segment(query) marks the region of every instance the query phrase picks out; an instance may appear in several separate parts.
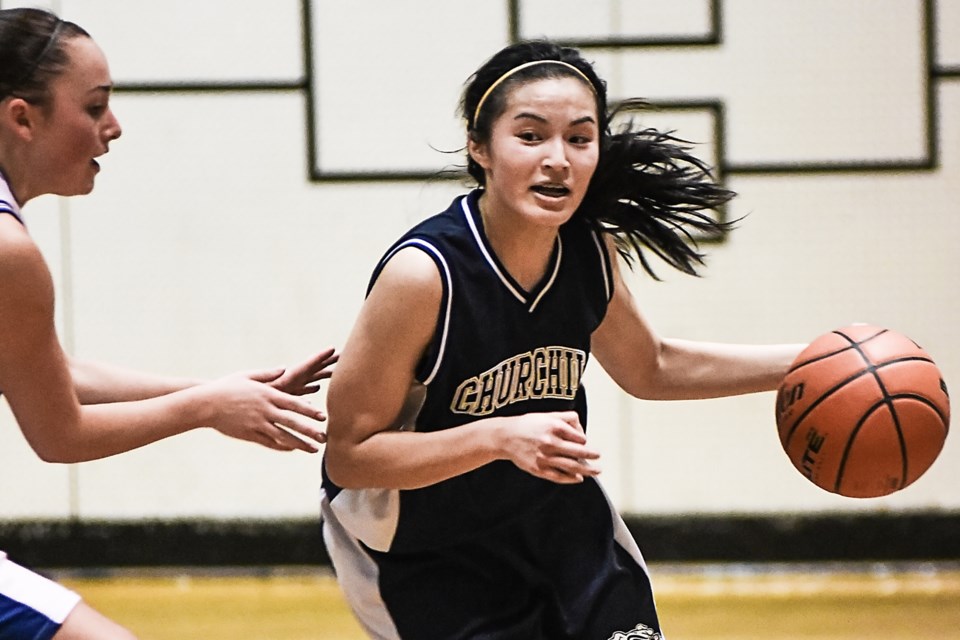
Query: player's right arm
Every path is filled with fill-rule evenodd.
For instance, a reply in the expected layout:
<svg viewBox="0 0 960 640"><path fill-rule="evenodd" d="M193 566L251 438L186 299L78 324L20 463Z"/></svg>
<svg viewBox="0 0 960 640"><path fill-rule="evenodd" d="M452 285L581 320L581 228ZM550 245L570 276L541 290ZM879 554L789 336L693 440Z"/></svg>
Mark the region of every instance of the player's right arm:
<svg viewBox="0 0 960 640"><path fill-rule="evenodd" d="M316 447L290 434L277 424L322 442L323 434L311 419L320 413L306 402L270 387L254 376L233 376L147 400L80 406L66 357L59 343L54 326L54 290L50 273L36 245L11 216L0 216L0 388L29 444L42 459L54 462L75 462L100 458L126 451L203 425L215 428L226 434L280 450L299 449L315 451Z"/></svg>
<svg viewBox="0 0 960 640"><path fill-rule="evenodd" d="M430 256L413 247L400 250L384 267L364 304L340 358L326 398L329 417L326 457L327 471L332 481L344 488L386 488L411 489L426 486L454 477L498 459L509 459L526 472L558 483L581 482L584 476L599 472L587 462L599 456L586 446L585 435L575 412L551 413L531 413L516 417L485 418L459 427L433 432L400 431L397 423L414 380L416 366L435 332L443 291L439 273Z"/></svg>

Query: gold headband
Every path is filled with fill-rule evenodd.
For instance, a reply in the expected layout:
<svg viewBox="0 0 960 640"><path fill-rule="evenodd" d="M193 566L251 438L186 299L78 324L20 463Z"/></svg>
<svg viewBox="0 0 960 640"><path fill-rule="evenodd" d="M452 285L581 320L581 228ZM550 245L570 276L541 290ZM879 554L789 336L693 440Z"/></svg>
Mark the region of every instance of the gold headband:
<svg viewBox="0 0 960 640"><path fill-rule="evenodd" d="M496 88L514 74L524 69L541 64L555 64L563 66L573 71L586 82L596 97L596 90L593 84L585 74L578 68L568 63L558 60L537 60L522 64L507 71L494 82L490 86L481 97L475 110L472 124L475 127L482 107L487 99Z"/></svg>

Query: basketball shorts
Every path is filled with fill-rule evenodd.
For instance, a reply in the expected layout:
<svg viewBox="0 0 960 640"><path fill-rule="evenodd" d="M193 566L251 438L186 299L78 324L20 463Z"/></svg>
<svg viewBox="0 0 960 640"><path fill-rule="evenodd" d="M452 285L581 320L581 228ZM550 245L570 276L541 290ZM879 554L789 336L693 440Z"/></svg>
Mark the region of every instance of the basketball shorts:
<svg viewBox="0 0 960 640"><path fill-rule="evenodd" d="M0 553L0 640L49 640L60 628L64 620L80 601L79 595L54 582L16 564Z"/></svg>
<svg viewBox="0 0 960 640"><path fill-rule="evenodd" d="M379 640L662 640L647 568L631 535L597 483L590 480L560 493L521 518L448 546L407 553L379 552L365 547L340 524L324 498L322 507L324 540L345 597L368 634Z"/></svg>

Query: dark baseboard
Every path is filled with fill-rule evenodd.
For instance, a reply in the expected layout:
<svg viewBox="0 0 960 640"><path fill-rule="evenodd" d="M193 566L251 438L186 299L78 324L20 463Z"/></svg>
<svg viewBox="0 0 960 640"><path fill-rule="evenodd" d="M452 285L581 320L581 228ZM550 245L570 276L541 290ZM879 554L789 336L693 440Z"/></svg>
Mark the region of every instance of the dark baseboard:
<svg viewBox="0 0 960 640"><path fill-rule="evenodd" d="M626 522L649 562L674 562L953 561L960 559L960 512L935 511L879 514L626 516ZM47 521L16 521L0 523L0 548L17 562L35 568L161 567L178 566L213 567L246 566L329 565L317 520L289 520Z"/></svg>
<svg viewBox="0 0 960 640"><path fill-rule="evenodd" d="M935 511L873 514L711 515L660 517L656 518L626 517L626 522L648 561L754 562L943 561L960 559L960 512Z"/></svg>

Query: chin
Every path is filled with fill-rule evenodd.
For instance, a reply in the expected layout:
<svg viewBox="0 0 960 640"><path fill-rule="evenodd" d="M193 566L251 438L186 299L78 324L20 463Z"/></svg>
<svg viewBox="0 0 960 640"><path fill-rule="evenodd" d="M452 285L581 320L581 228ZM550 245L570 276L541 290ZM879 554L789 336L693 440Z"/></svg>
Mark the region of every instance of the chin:
<svg viewBox="0 0 960 640"><path fill-rule="evenodd" d="M531 213L531 218L544 225L557 227L569 221L575 213L576 209L571 207L554 208L543 208L541 207Z"/></svg>
<svg viewBox="0 0 960 640"><path fill-rule="evenodd" d="M92 192L95 186L95 182L92 178L89 181L83 184L79 185L78 190L72 195L86 195Z"/></svg>
<svg viewBox="0 0 960 640"><path fill-rule="evenodd" d="M92 192L94 185L91 183L83 186L62 189L54 192L55 195L65 197L69 197L86 195Z"/></svg>

